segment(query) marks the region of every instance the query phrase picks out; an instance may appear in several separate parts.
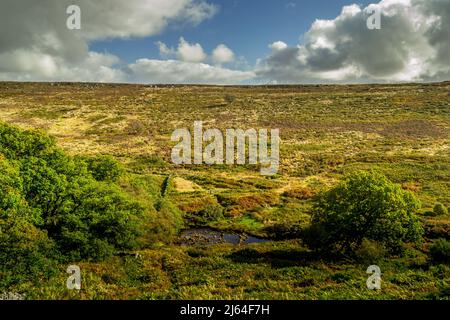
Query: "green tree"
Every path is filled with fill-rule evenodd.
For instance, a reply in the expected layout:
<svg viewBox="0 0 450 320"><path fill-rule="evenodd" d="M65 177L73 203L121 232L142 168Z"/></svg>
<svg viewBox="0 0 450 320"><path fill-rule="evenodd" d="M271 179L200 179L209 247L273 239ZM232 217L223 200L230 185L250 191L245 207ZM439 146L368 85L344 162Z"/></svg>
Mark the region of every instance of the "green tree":
<svg viewBox="0 0 450 320"><path fill-rule="evenodd" d="M105 156L101 155L94 158L90 158L86 159L88 166L89 171L96 180L101 181L115 181L123 174L123 169L121 165L111 156Z"/></svg>
<svg viewBox="0 0 450 320"><path fill-rule="evenodd" d="M73 201L71 206L57 217L57 224L53 235L61 249L68 253L75 259L87 258L100 259L112 254L117 250L123 250L132 249L138 246L137 239L141 234L139 226L144 217L144 208L137 202L129 198L127 194L123 193L118 186L93 181L76 190L77 194L70 194Z"/></svg>
<svg viewBox="0 0 450 320"><path fill-rule="evenodd" d="M11 287L19 285L24 282L30 282L37 285L44 279L47 279L55 273L55 264L56 252L54 249L54 243L47 236L45 232L35 227L23 217L13 213L5 214L5 212L0 212L0 292L9 291Z"/></svg>
<svg viewBox="0 0 450 320"><path fill-rule="evenodd" d="M348 253L353 252L360 247L364 239L372 240L386 247L390 252L395 253L400 251L404 243L419 241L424 231L415 212L419 207L419 201L409 192L405 191L399 186L392 183L383 175L375 172L357 172L348 176L334 188L320 194L315 198L313 206L311 227L305 232L305 240L312 247L316 249L331 252Z"/></svg>
<svg viewBox="0 0 450 320"><path fill-rule="evenodd" d="M18 166L12 164L8 161L4 159L0 153L0 212L3 212L3 214L10 210L18 210L21 208L26 206L26 203L22 196L22 184L23 184Z"/></svg>
<svg viewBox="0 0 450 320"><path fill-rule="evenodd" d="M22 195L22 180L20 176L19 166L4 159L0 153L0 292L7 290L12 286L17 285L25 281L37 284L45 276L51 275L53 268L52 262L47 258L55 253L53 243L47 236L45 232L40 230L33 225L39 221L36 216Z"/></svg>
<svg viewBox="0 0 450 320"><path fill-rule="evenodd" d="M100 259L112 254L117 250L130 249L136 246L140 231L139 225L144 217L144 207L138 202L134 200L118 186L114 182L121 172L118 164L111 157L98 157L91 160L71 157L55 146L53 139L38 131L26 131L0 123L0 213L6 217L13 214L20 217L26 222L42 231L55 243L55 247L65 256L75 259Z"/></svg>
<svg viewBox="0 0 450 320"><path fill-rule="evenodd" d="M55 142L53 138L47 136L44 132L35 130L20 130L13 126L2 123L0 123L0 151L7 159L19 159L30 156L36 156L41 157L52 150L55 146Z"/></svg>

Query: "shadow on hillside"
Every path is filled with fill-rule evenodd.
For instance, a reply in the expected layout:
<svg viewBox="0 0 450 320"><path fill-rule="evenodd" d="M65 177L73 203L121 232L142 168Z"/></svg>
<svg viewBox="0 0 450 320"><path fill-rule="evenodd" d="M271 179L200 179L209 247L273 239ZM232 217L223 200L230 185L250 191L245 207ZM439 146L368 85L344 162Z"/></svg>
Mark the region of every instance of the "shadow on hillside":
<svg viewBox="0 0 450 320"><path fill-rule="evenodd" d="M306 266L318 261L323 260L316 253L303 250L275 250L267 252L260 252L254 249L247 248L231 253L226 257L236 263L256 264L261 263L266 263L275 268L280 268L298 266Z"/></svg>
<svg viewBox="0 0 450 320"><path fill-rule="evenodd" d="M205 108L208 109L223 108L229 106L225 103L220 103L222 104L214 104L206 106Z"/></svg>

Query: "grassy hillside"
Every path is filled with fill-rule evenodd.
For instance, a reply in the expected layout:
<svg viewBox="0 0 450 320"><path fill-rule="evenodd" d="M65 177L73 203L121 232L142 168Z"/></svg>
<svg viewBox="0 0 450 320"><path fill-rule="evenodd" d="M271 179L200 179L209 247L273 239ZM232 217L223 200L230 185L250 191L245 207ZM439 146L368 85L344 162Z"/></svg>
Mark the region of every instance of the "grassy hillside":
<svg viewBox="0 0 450 320"><path fill-rule="evenodd" d="M75 261L83 271L83 290L72 293L65 288L65 264L58 265L55 274L38 285L25 283L16 288L31 298L142 299L294 299L445 298L450 296L450 267L444 263L433 263L428 256L429 247L438 238L450 239L450 215L431 213L437 203L450 207L450 83L413 85L301 86L243 87L160 86L77 84L0 83L0 120L24 128L42 129L56 138L57 144L72 156L92 157L110 154L122 164L126 174L116 182L127 195L148 205L150 213L160 221L146 247L139 251L140 258L116 255L99 262ZM312 198L318 193L334 186L348 173L373 168L417 197L422 203L418 213L425 230L425 242L419 246L411 246L403 256L365 260L370 254L361 254L361 260L326 259L309 250L292 232L292 226L309 226ZM204 128L281 129L280 171L273 177L261 177L258 166L174 166L169 159L174 143L169 140L174 129L193 127L194 121L204 121ZM175 245L175 230L182 226L204 226L277 240L244 246L220 244L211 247ZM383 273L383 289L378 293L366 289L366 269L371 264L379 264ZM184 221L170 222L159 205L162 201ZM166 232L167 237L157 235Z"/></svg>

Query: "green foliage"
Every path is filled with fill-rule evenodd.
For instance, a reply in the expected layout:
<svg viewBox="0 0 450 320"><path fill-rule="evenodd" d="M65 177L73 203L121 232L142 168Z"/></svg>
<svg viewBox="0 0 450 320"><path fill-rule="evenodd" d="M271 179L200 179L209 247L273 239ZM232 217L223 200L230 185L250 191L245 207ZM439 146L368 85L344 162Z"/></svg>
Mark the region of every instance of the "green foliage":
<svg viewBox="0 0 450 320"><path fill-rule="evenodd" d="M26 157L33 156L42 157L46 155L46 153L51 152L55 146L55 141L43 132L34 130L19 130L12 126L0 123L0 153L9 159L20 159Z"/></svg>
<svg viewBox="0 0 450 320"><path fill-rule="evenodd" d="M319 300L324 299L428 299L433 292L436 298L449 299L450 267L444 264L428 265L427 255L409 245L402 256L384 258L384 244L366 238L355 251L356 260L323 260L323 256L304 248L299 240L275 241L248 245L180 246L162 246L171 241L182 224L182 213L193 214L219 201L229 215L211 225L227 232L240 230L249 234L265 234L272 225L276 239L295 238L310 222L310 198L350 171L376 169L420 198L426 209L432 209L437 200L449 206L449 154L442 144L448 135L448 84L384 86L328 86L224 88L186 87L181 88L160 87L149 90L148 86L131 86L70 84L52 85L33 83L0 83L3 106L0 118L8 118L30 126L46 126L63 139L71 153L81 154L98 150L127 160L127 174L118 178L119 193L146 206L138 231L149 246L159 241L161 246L140 250L141 259L137 259L128 251L99 263L83 261L81 265L84 279L82 292L68 292L65 287L67 260L58 265L56 276L48 280L45 264L54 250L62 250L54 238L62 234L41 213L47 210L39 196L25 195L24 187L31 190L32 185L21 173L29 156L44 160L51 176L65 188L64 197L74 194L83 203L91 184L105 187L104 181L96 181L89 169L89 158L73 159L54 147L35 148L33 143L24 148L0 142L6 156L0 167L0 192L4 209L1 213L17 220L18 213L23 216L16 229L23 242L0 261L1 277L5 285L21 283L20 287L0 291L24 292L29 299L267 299ZM216 119L220 130L238 126L280 128L284 137L281 149L280 174L270 178L260 177L254 166L213 166L175 167L170 164L170 147L166 140L175 127L190 127L200 114L206 119ZM90 243L92 248L81 253L74 249L63 254L68 258L79 255L102 258L117 251L111 240L90 238L92 220L85 223L76 214L74 226L65 226L72 236L77 229ZM449 216L432 217L420 216L427 231L426 239L450 238ZM161 188L164 177L181 175L201 187L195 192L178 192L173 188L161 202ZM366 288L366 267L377 263L383 271L383 290L375 292ZM13 228L4 226L1 241L12 240L0 250L4 255L15 241ZM56 199L50 201L61 219L65 219L64 207L73 208L69 200L60 205ZM53 231L49 245L38 246L38 239L48 237L48 229ZM223 98L228 93L236 98L228 105ZM41 231L39 237L26 238L36 231ZM299 187L300 183L310 187L312 193ZM279 201L266 197L266 193L274 194ZM59 242L74 239L61 236ZM12 135L25 135L13 129ZM115 181L106 183L117 188ZM138 138L144 134L152 139ZM418 253L408 256L410 250ZM34 199L32 206L27 199Z"/></svg>
<svg viewBox="0 0 450 320"><path fill-rule="evenodd" d="M293 239L300 238L303 233L303 225L299 222L292 222L290 223L278 223L268 226L264 230L270 239L276 239L281 240L288 239Z"/></svg>
<svg viewBox="0 0 450 320"><path fill-rule="evenodd" d="M169 201L166 199L159 199L155 205L157 212L151 214L152 218L150 222L145 225L147 230L144 236L146 240L146 243L153 243L157 242L166 243L171 243L174 239L183 226L184 224L181 211Z"/></svg>
<svg viewBox="0 0 450 320"><path fill-rule="evenodd" d="M73 260L88 259L101 259L112 254L117 250L130 249L136 246L136 240L140 234L138 225L143 216L144 208L137 202L133 200L115 184L110 182L118 177L120 171L119 166L111 157L99 157L89 161L68 156L54 145L53 140L40 132L23 131L5 124L0 124L0 148L5 157L0 158L0 217L18 216L36 230L36 234L40 230L49 237L49 241L54 241L56 247L64 256ZM9 235L4 233L4 238Z"/></svg>
<svg viewBox="0 0 450 320"><path fill-rule="evenodd" d="M434 206L433 211L436 216L447 215L448 213L447 209L443 204L439 203L438 203Z"/></svg>
<svg viewBox="0 0 450 320"><path fill-rule="evenodd" d="M166 176L164 180L161 187L161 197L164 198L165 198L168 193L170 188L171 180L170 176Z"/></svg>
<svg viewBox="0 0 450 320"><path fill-rule="evenodd" d="M381 245L377 242L365 239L362 242L360 247L355 252L357 260L364 264L368 265L380 263L387 254L386 249Z"/></svg>
<svg viewBox="0 0 450 320"><path fill-rule="evenodd" d="M44 232L35 227L23 217L16 214L12 214L8 216L0 212L0 292L6 290L12 286L18 285L24 282L32 283L37 286L42 280L47 279L54 274L54 258L56 253L54 249L54 243L47 236Z"/></svg>
<svg viewBox="0 0 450 320"><path fill-rule="evenodd" d="M34 226L39 220L34 211L28 205L22 194L23 190L23 179L21 178L18 163L14 162L10 163L0 155L0 292L23 282L30 282L38 285L40 279L47 277L51 274L52 268L52 263L46 258L55 253L53 243L47 236L45 232L40 230Z"/></svg>
<svg viewBox="0 0 450 320"><path fill-rule="evenodd" d="M450 241L448 241L444 239L438 239L431 245L429 253L430 255L431 260L435 263L441 263L445 264L450 265Z"/></svg>
<svg viewBox="0 0 450 320"><path fill-rule="evenodd" d="M218 205L207 205L206 207L201 209L200 211L188 214L187 215L187 221L188 219L191 224L198 226L207 226L209 223L219 221L217 220L223 219L224 208L222 206Z"/></svg>
<svg viewBox="0 0 450 320"><path fill-rule="evenodd" d="M25 213L27 206L27 204L21 194L22 190L22 184L23 184L17 164L13 164L1 158L1 154L0 156L0 212L2 215L6 215L10 212L15 212L20 211Z"/></svg>
<svg viewBox="0 0 450 320"><path fill-rule="evenodd" d="M70 253L71 258L77 260L88 258L101 259L112 254L117 250L125 250L137 247L136 239L141 235L139 224L143 217L143 207L138 203L132 200L117 187L113 185L109 186L98 182L92 182L78 191L77 198L69 210L65 211L48 221L47 228L51 236L58 240L58 244L64 252ZM57 222L56 226L51 225L55 218Z"/></svg>
<svg viewBox="0 0 450 320"><path fill-rule="evenodd" d="M391 252L400 252L405 242L416 242L420 240L423 232L421 225L415 212L419 207L419 203L413 195L387 180L386 176L373 172L357 172L348 176L336 187L317 196L314 201L312 216L312 224L305 234L305 241L313 248L329 252L348 253L353 252L361 246L363 239L375 241L383 245Z"/></svg>
<svg viewBox="0 0 450 320"><path fill-rule="evenodd" d="M111 156L105 156L97 156L94 158L90 158L86 159L87 164L88 166L88 170L97 181L115 181L122 175L124 170L120 164Z"/></svg>

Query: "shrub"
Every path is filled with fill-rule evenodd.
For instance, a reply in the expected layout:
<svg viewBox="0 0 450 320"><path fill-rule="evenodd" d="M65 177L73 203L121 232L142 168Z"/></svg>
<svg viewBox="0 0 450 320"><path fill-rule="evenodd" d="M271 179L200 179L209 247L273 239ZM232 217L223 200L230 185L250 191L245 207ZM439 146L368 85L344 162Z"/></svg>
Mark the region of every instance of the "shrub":
<svg viewBox="0 0 450 320"><path fill-rule="evenodd" d="M320 194L314 200L312 215L312 223L310 227L304 234L305 242L314 249L338 253L346 253L353 252L360 247L364 239L377 242L384 246L392 253L401 251L403 245L407 242L418 242L424 232L418 218L414 212L419 208L419 203L413 195L387 180L383 175L373 172L357 172L348 176L336 187Z"/></svg>
<svg viewBox="0 0 450 320"><path fill-rule="evenodd" d="M195 225L200 226L205 226L212 222L219 220L223 218L224 208L219 205L209 205L197 212L189 214L186 217L189 222Z"/></svg>
<svg viewBox="0 0 450 320"><path fill-rule="evenodd" d="M236 99L236 97L235 96L230 94L226 94L224 97L225 102L228 104L232 104Z"/></svg>
<svg viewBox="0 0 450 320"><path fill-rule="evenodd" d="M135 246L139 233L138 223L143 217L144 209L140 203L134 201L113 182L120 174L120 167L112 157L100 157L86 160L70 157L56 147L53 140L41 132L25 131L0 123L0 149L3 155L0 159L0 217L13 216L29 224L29 229L37 228L36 234L42 231L63 255L71 259L81 259L85 258L100 259L112 254L117 250L129 249ZM2 235L8 238L8 233ZM19 253L16 259L21 259Z"/></svg>
<svg viewBox="0 0 450 320"><path fill-rule="evenodd" d="M437 263L441 263L450 265L450 241L448 241L444 239L439 239L434 242L431 246L429 252L430 257L432 262Z"/></svg>
<svg viewBox="0 0 450 320"><path fill-rule="evenodd" d="M330 276L330 279L335 282L338 283L344 283L349 281L352 279L352 275L349 273L342 272L338 272Z"/></svg>
<svg viewBox="0 0 450 320"><path fill-rule="evenodd" d="M171 187L171 178L172 177L168 176L164 178L161 188L160 195L163 198L165 198L169 192Z"/></svg>
<svg viewBox="0 0 450 320"><path fill-rule="evenodd" d="M55 147L55 143L54 139L48 136L43 131L29 130L20 130L13 126L2 123L0 123L0 152L8 159L12 159L14 160L30 156L36 156L43 157L47 153L51 152Z"/></svg>
<svg viewBox="0 0 450 320"><path fill-rule="evenodd" d="M181 211L169 201L165 199L161 199L156 203L155 207L157 211L152 213L150 221L145 224L146 230L144 236L146 244L151 244L156 242L171 243L184 225Z"/></svg>
<svg viewBox="0 0 450 320"><path fill-rule="evenodd" d="M303 228L302 224L299 222L295 222L291 223L287 222L288 223L278 223L265 227L264 230L268 237L272 239L280 240L291 239L297 239L302 236Z"/></svg>
<svg viewBox="0 0 450 320"><path fill-rule="evenodd" d="M426 217L435 217L436 215L437 214L433 211L426 211L422 214Z"/></svg>
<svg viewBox="0 0 450 320"><path fill-rule="evenodd" d="M88 165L88 170L97 181L115 181L122 175L124 170L120 164L111 156L96 156L98 157L87 159L86 161Z"/></svg>
<svg viewBox="0 0 450 320"><path fill-rule="evenodd" d="M431 239L437 239L442 238L449 239L450 241L450 221L444 220L430 219L426 219L423 223L426 238Z"/></svg>
<svg viewBox="0 0 450 320"><path fill-rule="evenodd" d="M306 200L310 199L314 196L314 192L311 188L307 187L303 187L305 188L292 189L284 192L283 195L283 196L300 200Z"/></svg>
<svg viewBox="0 0 450 320"><path fill-rule="evenodd" d="M78 191L74 206L67 211L63 211L52 219L47 219L47 228L50 236L57 240L58 248L67 255L76 260L89 258L99 260L112 255L115 251L132 249L138 246L137 239L141 234L139 226L143 219L143 207L138 203L132 200L116 186L95 182L91 182ZM53 222L56 217L58 223L54 227L48 224Z"/></svg>
<svg viewBox="0 0 450 320"><path fill-rule="evenodd" d="M22 195L22 188L23 182L20 176L20 172L17 164L13 164L5 160L0 158L0 216L5 214L5 212L12 210L20 211L24 211L27 205Z"/></svg>
<svg viewBox="0 0 450 320"><path fill-rule="evenodd" d="M54 248L54 243L47 237L45 233L35 227L23 217L13 215L6 217L5 212L0 212L0 292L10 291L12 286L17 286L25 282L31 283L38 286L44 279L47 279L55 273L55 266L54 259L57 258Z"/></svg>
<svg viewBox="0 0 450 320"><path fill-rule="evenodd" d="M128 125L125 130L129 135L141 135L145 133L147 129L146 128L145 124L138 120L133 120L129 122Z"/></svg>
<svg viewBox="0 0 450 320"><path fill-rule="evenodd" d="M438 203L434 206L433 211L436 216L447 215L448 212L446 207L442 204L440 203Z"/></svg>
<svg viewBox="0 0 450 320"><path fill-rule="evenodd" d="M362 263L369 265L377 264L385 257L387 253L385 248L377 242L365 239L361 242L361 246L357 249L355 253L358 260Z"/></svg>

